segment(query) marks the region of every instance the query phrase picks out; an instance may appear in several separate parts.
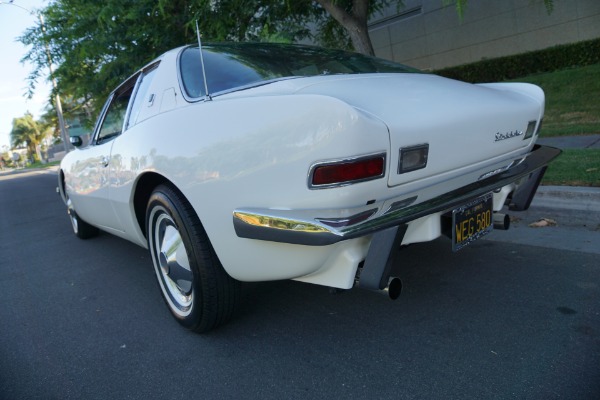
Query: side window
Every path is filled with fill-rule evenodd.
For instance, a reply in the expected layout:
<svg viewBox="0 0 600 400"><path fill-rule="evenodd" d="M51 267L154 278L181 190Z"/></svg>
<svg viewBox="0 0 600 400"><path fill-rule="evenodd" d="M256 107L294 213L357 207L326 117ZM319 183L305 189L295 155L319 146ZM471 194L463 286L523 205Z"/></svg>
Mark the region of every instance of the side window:
<svg viewBox="0 0 600 400"><path fill-rule="evenodd" d="M144 71L135 94L131 108L131 110L126 129L130 128L136 124L143 104L149 105L148 91L153 78L157 69L158 64L157 64Z"/></svg>
<svg viewBox="0 0 600 400"><path fill-rule="evenodd" d="M96 139L96 144L100 144L109 140L121 134L123 126L128 104L132 94L135 80L131 80L134 82L130 85L125 85L122 90L116 93L105 114Z"/></svg>
<svg viewBox="0 0 600 400"><path fill-rule="evenodd" d="M243 58L238 58L233 55L212 50L204 49L202 53L206 70L206 76L208 89L211 94L278 77L266 69L260 68L260 64L253 64L250 59L247 63ZM200 53L197 47L188 47L181 54L179 62L181 81L186 94L191 98L196 99L206 95L202 71Z"/></svg>
<svg viewBox="0 0 600 400"><path fill-rule="evenodd" d="M180 66L181 80L184 88L187 95L193 98L199 98L205 95L204 83L202 75L202 69L199 52L198 48L187 48L182 53L180 57Z"/></svg>

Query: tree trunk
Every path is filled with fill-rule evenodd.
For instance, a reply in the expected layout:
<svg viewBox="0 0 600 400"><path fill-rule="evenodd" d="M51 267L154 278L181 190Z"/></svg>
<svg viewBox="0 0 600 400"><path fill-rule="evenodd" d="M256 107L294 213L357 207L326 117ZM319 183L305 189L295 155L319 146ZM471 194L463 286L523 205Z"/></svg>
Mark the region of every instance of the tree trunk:
<svg viewBox="0 0 600 400"><path fill-rule="evenodd" d="M36 144L35 147L36 154L38 159L37 161L42 162L40 163L45 164L45 160L44 160L41 152L40 145L38 144Z"/></svg>
<svg viewBox="0 0 600 400"><path fill-rule="evenodd" d="M374 55L374 50L370 38L367 25L368 15L369 0L353 0L351 15L338 5L334 4L332 0L316 0L332 17L342 25L349 35L355 50L360 53L368 55Z"/></svg>
<svg viewBox="0 0 600 400"><path fill-rule="evenodd" d="M358 52L367 55L374 56L374 51L370 37L368 31L367 24L365 23L361 26L360 24L349 26L351 27L345 27L349 34L354 48Z"/></svg>

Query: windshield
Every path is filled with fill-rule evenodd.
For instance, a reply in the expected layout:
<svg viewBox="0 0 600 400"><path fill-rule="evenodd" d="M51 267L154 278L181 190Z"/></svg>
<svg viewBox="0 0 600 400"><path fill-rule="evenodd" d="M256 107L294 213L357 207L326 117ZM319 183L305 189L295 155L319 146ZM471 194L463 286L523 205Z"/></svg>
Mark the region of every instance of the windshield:
<svg viewBox="0 0 600 400"><path fill-rule="evenodd" d="M389 61L354 53L308 46L273 44L221 44L203 46L203 54L209 91L211 94L246 86L263 83L275 79L290 77L303 77L334 74L391 73L413 73L420 72L415 69ZM180 70L183 87L189 97L198 98L206 95L203 82L199 51L197 46L184 49L180 57Z"/></svg>

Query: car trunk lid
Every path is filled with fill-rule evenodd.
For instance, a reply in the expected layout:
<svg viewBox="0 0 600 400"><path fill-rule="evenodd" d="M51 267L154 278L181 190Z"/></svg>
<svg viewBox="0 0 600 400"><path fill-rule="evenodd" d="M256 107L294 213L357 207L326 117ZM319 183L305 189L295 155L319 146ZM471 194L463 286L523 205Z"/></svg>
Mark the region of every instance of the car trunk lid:
<svg viewBox="0 0 600 400"><path fill-rule="evenodd" d="M357 108L376 116L387 124L390 136L390 171L388 185L393 186L435 176L448 176L476 166L496 165L499 159L508 159L520 151L524 154L533 143L532 139L524 140L528 124L532 121L538 121L543 113L544 99L543 92L533 85L511 84L474 85L427 74L368 74L309 78L287 81L297 86L295 93L319 94L336 97ZM404 173L398 173L400 149L429 144L428 162L425 168Z"/></svg>

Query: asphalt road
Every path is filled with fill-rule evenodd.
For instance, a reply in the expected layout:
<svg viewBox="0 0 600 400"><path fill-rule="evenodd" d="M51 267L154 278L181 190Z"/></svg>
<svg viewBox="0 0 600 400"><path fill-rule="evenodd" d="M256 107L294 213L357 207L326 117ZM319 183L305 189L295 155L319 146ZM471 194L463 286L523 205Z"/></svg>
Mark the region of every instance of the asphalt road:
<svg viewBox="0 0 600 400"><path fill-rule="evenodd" d="M192 398L261 399L600 399L600 264L598 254L499 241L482 240L454 255L447 240L404 248L397 268L406 288L395 303L378 294L357 289L334 296L326 288L289 281L246 285L244 303L234 321L208 335L195 335L181 328L170 316L154 280L150 257L144 249L107 234L85 242L74 237L62 202L54 191L56 178L53 173L32 173L0 177L0 399L188 399ZM583 235L599 235L598 231L585 231Z"/></svg>

